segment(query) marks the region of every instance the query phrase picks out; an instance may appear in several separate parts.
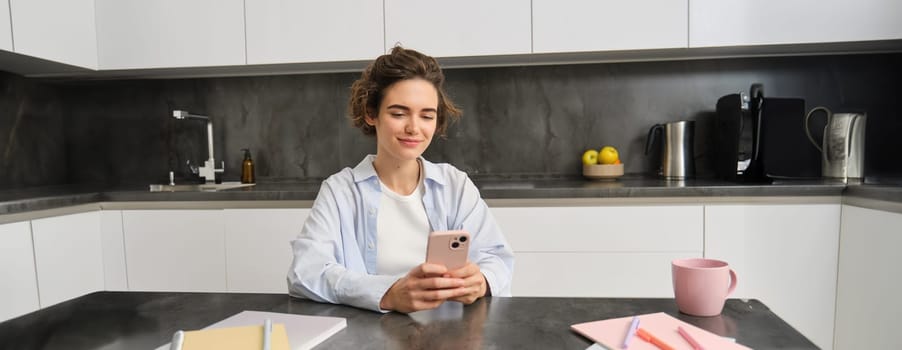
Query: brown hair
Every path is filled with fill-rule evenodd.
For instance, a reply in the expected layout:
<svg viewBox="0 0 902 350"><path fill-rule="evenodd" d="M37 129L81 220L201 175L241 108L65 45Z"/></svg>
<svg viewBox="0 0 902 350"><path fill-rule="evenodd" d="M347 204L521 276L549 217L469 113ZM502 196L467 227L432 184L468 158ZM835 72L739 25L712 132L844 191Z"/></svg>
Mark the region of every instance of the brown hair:
<svg viewBox="0 0 902 350"><path fill-rule="evenodd" d="M461 112L447 96L443 89L444 75L438 63L434 58L413 50L397 46L392 49L390 54L380 56L365 69L362 75L351 87L351 93L348 109L352 125L361 129L365 135L375 135L375 128L367 124L365 117L368 115L376 117L386 89L398 81L417 78L425 80L433 84L438 94L438 101L436 134L443 137L450 123L460 118Z"/></svg>

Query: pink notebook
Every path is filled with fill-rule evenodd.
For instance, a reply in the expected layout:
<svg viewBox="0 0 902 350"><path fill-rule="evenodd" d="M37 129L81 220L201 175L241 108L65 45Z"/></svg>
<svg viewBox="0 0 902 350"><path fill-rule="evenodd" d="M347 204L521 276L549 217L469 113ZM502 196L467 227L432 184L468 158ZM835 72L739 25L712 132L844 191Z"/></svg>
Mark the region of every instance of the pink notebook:
<svg viewBox="0 0 902 350"><path fill-rule="evenodd" d="M639 326L677 350L685 349L690 350L694 347L678 333L677 328L681 327L705 349L710 350L751 349L733 341L689 324L679 320L663 312L639 315ZM622 349L623 340L630 326L633 316L590 322L572 325L572 330L610 349ZM629 343L629 350L661 350L658 347L642 339L638 336L634 336Z"/></svg>

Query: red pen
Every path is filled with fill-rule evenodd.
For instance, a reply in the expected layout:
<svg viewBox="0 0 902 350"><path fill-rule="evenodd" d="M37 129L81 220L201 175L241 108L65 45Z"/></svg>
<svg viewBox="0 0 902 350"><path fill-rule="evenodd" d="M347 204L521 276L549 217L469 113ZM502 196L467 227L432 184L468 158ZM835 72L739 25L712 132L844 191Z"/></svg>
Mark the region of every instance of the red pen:
<svg viewBox="0 0 902 350"><path fill-rule="evenodd" d="M637 335L642 339L654 345L663 350L674 350L674 348L656 337L652 335L642 328L637 329Z"/></svg>

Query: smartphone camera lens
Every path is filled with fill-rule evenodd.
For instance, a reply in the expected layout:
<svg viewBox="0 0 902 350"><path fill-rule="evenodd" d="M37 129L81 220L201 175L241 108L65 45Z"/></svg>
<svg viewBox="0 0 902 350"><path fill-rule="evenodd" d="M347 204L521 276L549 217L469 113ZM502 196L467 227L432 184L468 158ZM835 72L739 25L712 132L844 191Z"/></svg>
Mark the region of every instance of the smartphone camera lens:
<svg viewBox="0 0 902 350"><path fill-rule="evenodd" d="M454 242L451 244L452 248L459 248L460 244L461 243L455 242Z"/></svg>
<svg viewBox="0 0 902 350"><path fill-rule="evenodd" d="M459 241L462 242L466 242L467 238L466 236L461 236L460 238L459 236Z"/></svg>

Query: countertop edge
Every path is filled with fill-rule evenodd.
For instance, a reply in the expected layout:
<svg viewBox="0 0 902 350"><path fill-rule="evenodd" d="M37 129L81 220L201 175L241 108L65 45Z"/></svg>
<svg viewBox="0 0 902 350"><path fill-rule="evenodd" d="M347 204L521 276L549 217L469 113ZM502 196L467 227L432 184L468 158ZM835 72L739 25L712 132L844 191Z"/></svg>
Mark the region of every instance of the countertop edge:
<svg viewBox="0 0 902 350"><path fill-rule="evenodd" d="M842 197L842 204L852 206L883 211L902 214L902 202L890 201L865 197L861 197L853 195L850 195Z"/></svg>
<svg viewBox="0 0 902 350"><path fill-rule="evenodd" d="M848 185L823 184L825 185L702 186L669 188L655 187L596 188L539 188L481 189L481 195L491 207L561 206L668 205L741 204L843 204L893 212L902 213L902 186ZM279 208L311 208L317 192L306 190L233 191L215 192L153 193L142 191L86 191L77 193L18 199L0 203L0 224L95 210L222 209Z"/></svg>

